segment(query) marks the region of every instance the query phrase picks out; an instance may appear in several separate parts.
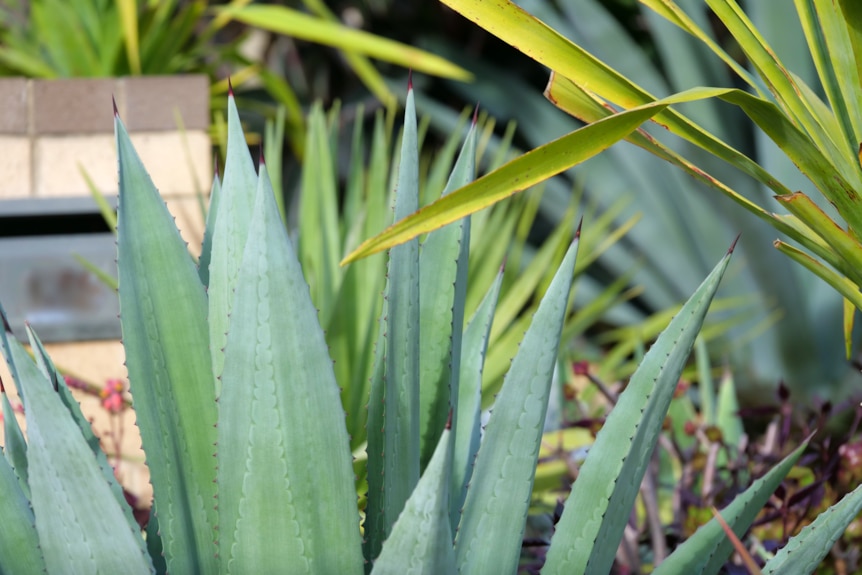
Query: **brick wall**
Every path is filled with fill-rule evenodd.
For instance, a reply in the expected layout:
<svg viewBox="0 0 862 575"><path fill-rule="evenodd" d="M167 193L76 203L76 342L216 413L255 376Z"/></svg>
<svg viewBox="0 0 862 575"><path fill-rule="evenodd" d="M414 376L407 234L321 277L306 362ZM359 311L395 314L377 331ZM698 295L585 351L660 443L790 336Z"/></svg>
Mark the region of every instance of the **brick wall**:
<svg viewBox="0 0 862 575"><path fill-rule="evenodd" d="M212 180L212 149L209 134L209 84L206 76L44 80L0 79L0 212L4 200L90 197L90 193L80 168L84 168L102 194L117 196L118 181L111 96L116 99L119 113L130 134L131 139L193 253L199 252L204 226L198 193L208 194ZM86 416L92 420L95 432L104 439L111 432L121 434L122 452L128 459L120 467L123 484L147 503L151 493L137 429L130 410L113 420L100 405L98 398L75 391ZM126 379L122 344L118 341L81 341L46 345L50 354L61 371L100 385L110 378ZM12 381L4 362L0 361L0 375L9 390ZM177 113L186 131L177 130ZM105 445L110 453L114 450L113 442Z"/></svg>

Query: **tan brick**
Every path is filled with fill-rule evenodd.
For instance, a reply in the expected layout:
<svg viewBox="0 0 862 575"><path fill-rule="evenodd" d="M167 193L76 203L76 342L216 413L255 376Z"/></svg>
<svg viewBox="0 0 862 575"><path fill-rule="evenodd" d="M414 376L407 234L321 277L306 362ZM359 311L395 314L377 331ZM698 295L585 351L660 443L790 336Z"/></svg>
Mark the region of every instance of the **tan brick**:
<svg viewBox="0 0 862 575"><path fill-rule="evenodd" d="M0 135L0 199L25 198L32 194L31 166L31 149L29 139L25 136L10 136Z"/></svg>
<svg viewBox="0 0 862 575"><path fill-rule="evenodd" d="M113 133L113 119L112 96L118 90L114 79L94 79L82 78L73 79L35 80L33 84L34 126L36 134L78 134Z"/></svg>
<svg viewBox="0 0 862 575"><path fill-rule="evenodd" d="M116 194L118 190L118 172L114 140L114 135L57 136L44 136L36 139L34 181L35 195L41 197L70 196L89 196L90 192L78 166L83 166L99 190L104 194Z"/></svg>
<svg viewBox="0 0 862 575"><path fill-rule="evenodd" d="M208 192L212 182L212 149L208 134L202 131L189 131L185 133L186 144L183 140L183 135L178 132L161 132L136 133L129 136L150 176L162 195L166 197L185 195L193 196L199 192Z"/></svg>
<svg viewBox="0 0 862 575"><path fill-rule="evenodd" d="M0 109L0 134L14 134L23 135L28 133L28 80L23 78L0 78L0 101L2 105Z"/></svg>
<svg viewBox="0 0 862 575"><path fill-rule="evenodd" d="M186 130L208 130L210 121L209 106L209 78L204 75L190 75L186 76L160 76L130 77L121 79L126 107L123 119L130 131L176 131L178 127L175 117L175 111L179 112Z"/></svg>

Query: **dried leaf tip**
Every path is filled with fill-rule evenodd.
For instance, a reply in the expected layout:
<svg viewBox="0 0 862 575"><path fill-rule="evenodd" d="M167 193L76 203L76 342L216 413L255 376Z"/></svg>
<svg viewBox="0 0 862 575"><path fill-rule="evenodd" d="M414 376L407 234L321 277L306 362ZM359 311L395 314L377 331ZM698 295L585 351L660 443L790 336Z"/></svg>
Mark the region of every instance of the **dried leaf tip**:
<svg viewBox="0 0 862 575"><path fill-rule="evenodd" d="M259 164L263 167L266 163L265 159L263 142L261 140L261 143L259 147Z"/></svg>
<svg viewBox="0 0 862 575"><path fill-rule="evenodd" d="M112 99L113 111L114 117L117 118L119 117L118 108L115 97L112 94Z"/></svg>
<svg viewBox="0 0 862 575"><path fill-rule="evenodd" d="M575 232L574 238L573 242L575 240L579 240L581 233L582 226L583 222L583 216L582 216L579 221L578 225Z"/></svg>
<svg viewBox="0 0 862 575"><path fill-rule="evenodd" d="M412 68L410 68L408 72L408 92L413 90L413 83L412 74L413 76Z"/></svg>
<svg viewBox="0 0 862 575"><path fill-rule="evenodd" d="M219 169L219 158L217 153L215 153L213 159L214 177L218 179Z"/></svg>
<svg viewBox="0 0 862 575"><path fill-rule="evenodd" d="M477 124L478 115L479 107L479 103L478 101L475 107L472 119L472 125L474 128Z"/></svg>
<svg viewBox="0 0 862 575"><path fill-rule="evenodd" d="M230 97L234 97L234 93L231 80L229 76L228 79L228 96Z"/></svg>
<svg viewBox="0 0 862 575"><path fill-rule="evenodd" d="M0 313L0 317L2 317L3 325L4 328L6 332L11 334L12 330L5 313Z"/></svg>
<svg viewBox="0 0 862 575"><path fill-rule="evenodd" d="M741 235L741 233L736 236L736 237L733 241L728 250L727 254L732 254Z"/></svg>
<svg viewBox="0 0 862 575"><path fill-rule="evenodd" d="M0 377L0 393L6 394L5 386L2 380L2 377Z"/></svg>
<svg viewBox="0 0 862 575"><path fill-rule="evenodd" d="M453 409L450 407L446 424L445 429L447 430L451 430L452 422Z"/></svg>

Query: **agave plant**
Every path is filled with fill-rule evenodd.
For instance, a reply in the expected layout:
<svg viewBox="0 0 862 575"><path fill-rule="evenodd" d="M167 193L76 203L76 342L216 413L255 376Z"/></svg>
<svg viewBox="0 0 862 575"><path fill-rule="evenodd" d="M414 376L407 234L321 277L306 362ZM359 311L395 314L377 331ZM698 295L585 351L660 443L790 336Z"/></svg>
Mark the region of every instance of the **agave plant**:
<svg viewBox="0 0 862 575"><path fill-rule="evenodd" d="M7 442L0 463L0 563L4 572L219 573L239 572L378 573L515 573L579 241L576 233L527 330L498 395L489 421L480 437L479 383L500 278L463 329L468 220L391 250L368 408L369 490L361 532L344 410L318 314L276 205L263 160L256 175L231 98L228 160L216 205L210 208L209 273L196 266L129 140L121 120L116 119L120 180L118 259L122 322L129 378L154 491L153 507L145 538L141 536L109 466L35 334L27 329L35 362L4 325L1 346L26 407L27 439L13 417L5 418ZM608 572L679 377L731 255L727 252L646 355L595 441L577 479L548 552L544 572ZM731 548L716 520L705 525L658 568L668 573L717 572ZM839 503L789 550L815 565L862 505L859 489ZM724 519L741 535L801 452L802 446L723 510ZM416 111L408 94L395 217L410 213L418 205ZM469 136L446 189L459 187L474 172L475 134Z"/></svg>

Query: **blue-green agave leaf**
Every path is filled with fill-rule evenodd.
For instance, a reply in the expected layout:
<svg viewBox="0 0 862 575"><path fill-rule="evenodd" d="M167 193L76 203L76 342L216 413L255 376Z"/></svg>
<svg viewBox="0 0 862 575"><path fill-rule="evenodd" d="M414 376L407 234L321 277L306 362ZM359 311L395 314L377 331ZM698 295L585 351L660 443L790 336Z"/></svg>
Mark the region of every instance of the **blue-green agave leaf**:
<svg viewBox="0 0 862 575"><path fill-rule="evenodd" d="M332 364L309 290L279 214L271 186L263 163L252 222L239 273L226 349L218 422L219 552L222 573L275 573L287 568L294 573L362 573L363 558L348 435Z"/></svg>
<svg viewBox="0 0 862 575"><path fill-rule="evenodd" d="M806 575L815 572L823 559L837 541L844 533L848 526L859 514L862 509L862 486L858 486L854 491L846 495L837 503L818 515L817 519L789 541L762 569L764 575Z"/></svg>
<svg viewBox="0 0 862 575"><path fill-rule="evenodd" d="M449 484L451 473L452 451L451 430L444 429L430 462L393 527L391 535L385 542L372 570L372 575L432 575L456 573L456 568L452 532L449 521Z"/></svg>
<svg viewBox="0 0 862 575"><path fill-rule="evenodd" d="M730 250L695 292L649 350L607 419L579 472L550 546L543 572L548 574L580 572L601 573L609 572L633 504L649 462L679 378L730 257Z"/></svg>
<svg viewBox="0 0 862 575"><path fill-rule="evenodd" d="M212 456L216 439L216 409L207 320L207 297L195 264L178 232L173 220L132 146L124 125L117 117L115 123L119 165L118 266L120 312L126 363L139 427L153 486L156 510L159 515L168 570L176 573L217 572L215 538L215 461Z"/></svg>
<svg viewBox="0 0 862 575"><path fill-rule="evenodd" d="M558 354L560 336L573 280L578 243L577 234L537 310L506 376L478 451L456 540L456 555L461 571L467 573L514 573L517 567L550 391L553 372Z"/></svg>
<svg viewBox="0 0 862 575"><path fill-rule="evenodd" d="M15 469L5 457L0 457L0 494L0 517L4 518L0 524L0 573L45 573L46 566L40 549L33 511ZM10 412L4 412L11 418Z"/></svg>
<svg viewBox="0 0 862 575"><path fill-rule="evenodd" d="M385 407L384 400L384 377L385 335L386 301L383 300L373 361L368 404L367 433L367 465L368 491L363 528L364 534L363 550L366 561L370 564L379 554L383 541L388 534L385 525L384 506L385 502L384 481L385 463L383 450L385 429L384 424Z"/></svg>
<svg viewBox="0 0 862 575"><path fill-rule="evenodd" d="M450 492L450 521L454 532L459 523L475 458L480 444L481 420L481 400L483 368L492 324L503 277L502 267L491 287L464 330L462 345L462 359L460 372L453 458L452 481L452 488Z"/></svg>
<svg viewBox="0 0 862 575"><path fill-rule="evenodd" d="M117 480L113 468L108 461L107 457L100 444L99 438L93 433L90 421L83 415L78 402L73 396L36 333L27 324L26 329L30 346L34 353L37 366L43 375L48 379L79 428L81 434L88 445L102 473L103 478L124 514L129 525L134 530L139 530L139 526L133 515L131 507L127 503L122 487ZM142 552L146 553L146 548L143 538L139 538L138 542Z"/></svg>
<svg viewBox="0 0 862 575"><path fill-rule="evenodd" d="M419 286L419 239L414 239L391 249L389 254L388 279L384 294L384 336L382 352L382 372L379 367L374 370L382 375L383 390L376 389L372 382L371 402L382 401L369 409L368 469L369 483L368 505L372 512L367 519L375 523L366 527L366 557L373 560L379 550L380 540L386 538L419 479ZM417 128L413 89L408 89L395 204L396 221L418 210L418 151ZM382 350L378 341L377 353Z"/></svg>
<svg viewBox="0 0 862 575"><path fill-rule="evenodd" d="M29 499L29 488L27 478L27 447L22 430L6 393L5 386L0 381L0 395L2 395L2 407L4 434L4 440L3 453L7 462L13 469L24 495Z"/></svg>
<svg viewBox="0 0 862 575"><path fill-rule="evenodd" d="M705 575L714 575L724 565L733 549L732 545L719 522L714 518L701 527L658 566L653 573L657 575L676 575L680 573L701 573ZM733 500L721 513L724 520L738 536L742 537L761 510L791 469L807 446L807 441Z"/></svg>
<svg viewBox="0 0 862 575"><path fill-rule="evenodd" d="M212 254L212 241L221 193L221 183L216 172L211 188L209 208L206 215L206 223L199 262L199 274L201 279L201 283L205 286L209 286L209 280L210 266Z"/></svg>
<svg viewBox="0 0 862 575"><path fill-rule="evenodd" d="M232 92L228 99L228 126L227 149L224 174L215 210L211 207L215 220L212 226L212 242L207 290L209 315L209 330L212 354L212 373L218 378L221 374L224 361L224 348L238 271L248 233L257 182L257 174L245 138ZM216 394L219 385L216 380Z"/></svg>
<svg viewBox="0 0 862 575"><path fill-rule="evenodd" d="M423 469L430 459L447 420L450 410L454 410L457 418L457 404L449 398L458 398L462 337L467 287L467 277L470 231L469 217L430 233L421 247L419 260L421 281L420 302L421 345L420 350L420 425L421 447L420 465ZM474 123L468 135L442 194L446 195L473 180L475 174L476 132Z"/></svg>
<svg viewBox="0 0 862 575"><path fill-rule="evenodd" d="M11 358L19 377L18 389L26 399L26 419L29 444L28 465L32 507L41 550L49 573L153 573L149 557L142 548L140 530L129 525L119 502L114 498L90 449L80 430L48 379L37 367L19 342L10 337Z"/></svg>

